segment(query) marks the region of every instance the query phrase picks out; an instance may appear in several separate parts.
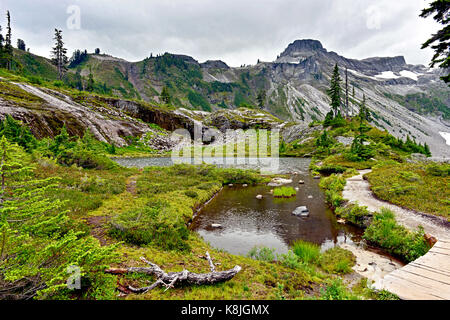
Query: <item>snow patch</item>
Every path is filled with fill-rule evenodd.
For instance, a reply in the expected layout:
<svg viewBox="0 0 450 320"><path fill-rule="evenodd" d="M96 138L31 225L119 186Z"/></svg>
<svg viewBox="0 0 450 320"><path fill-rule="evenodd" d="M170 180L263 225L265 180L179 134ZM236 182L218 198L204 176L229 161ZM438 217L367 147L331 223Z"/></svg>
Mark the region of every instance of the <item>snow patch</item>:
<svg viewBox="0 0 450 320"><path fill-rule="evenodd" d="M446 144L449 145L450 145L450 133L448 132L439 132L440 135L446 140Z"/></svg>
<svg viewBox="0 0 450 320"><path fill-rule="evenodd" d="M418 80L418 75L415 73L410 71L404 70L399 72L402 77L406 77L416 81Z"/></svg>
<svg viewBox="0 0 450 320"><path fill-rule="evenodd" d="M389 79L396 79L400 77L398 76L397 76L391 71L384 71L380 74L375 76L376 78Z"/></svg>

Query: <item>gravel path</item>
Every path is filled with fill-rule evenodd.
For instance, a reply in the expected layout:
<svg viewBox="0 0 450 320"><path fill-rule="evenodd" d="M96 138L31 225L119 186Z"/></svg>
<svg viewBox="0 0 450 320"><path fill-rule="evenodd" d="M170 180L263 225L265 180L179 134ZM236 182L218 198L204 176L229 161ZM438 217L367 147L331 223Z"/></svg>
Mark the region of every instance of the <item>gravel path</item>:
<svg viewBox="0 0 450 320"><path fill-rule="evenodd" d="M389 209L395 213L396 219L399 223L408 228L414 230L421 224L424 228L426 233L430 234L439 239L450 239L450 223L443 218L403 208L378 199L373 195L368 181L363 179L363 176L372 170L361 170L359 175L348 179L343 192L343 197L353 203L358 202L359 205L363 206L367 206L369 211L375 212L379 211L383 207Z"/></svg>

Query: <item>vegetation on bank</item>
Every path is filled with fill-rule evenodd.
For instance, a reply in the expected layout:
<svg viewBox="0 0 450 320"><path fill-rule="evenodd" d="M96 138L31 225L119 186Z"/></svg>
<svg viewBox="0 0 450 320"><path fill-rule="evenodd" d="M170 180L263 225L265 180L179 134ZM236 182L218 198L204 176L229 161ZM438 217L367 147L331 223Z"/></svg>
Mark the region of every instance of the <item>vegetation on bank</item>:
<svg viewBox="0 0 450 320"><path fill-rule="evenodd" d="M446 163L401 163L391 162L382 163L374 167L372 172L366 175L372 190L377 197L403 207L444 217L450 221L450 164Z"/></svg>
<svg viewBox="0 0 450 320"><path fill-rule="evenodd" d="M396 222L394 213L387 209L382 209L381 212L373 214L368 211L366 207L362 207L357 204L348 204L346 200L341 196L346 183L346 179L344 175L332 174L331 176L321 179L320 186L325 190L327 203L334 209L337 216L344 219L349 223L365 229L363 237L368 243L384 249L389 253L397 257L406 262L410 262L425 254L430 248L424 237L424 231L422 227L415 231L410 231Z"/></svg>

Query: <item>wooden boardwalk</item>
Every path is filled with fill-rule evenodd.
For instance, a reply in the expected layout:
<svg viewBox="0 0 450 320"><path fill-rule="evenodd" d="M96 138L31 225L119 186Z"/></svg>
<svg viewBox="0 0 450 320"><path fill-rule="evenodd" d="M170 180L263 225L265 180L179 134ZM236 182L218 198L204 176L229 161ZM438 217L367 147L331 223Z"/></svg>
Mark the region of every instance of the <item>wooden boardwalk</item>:
<svg viewBox="0 0 450 320"><path fill-rule="evenodd" d="M383 207L388 208L394 212L399 223L411 229L415 229L418 225L422 225L426 232L436 237L438 241L429 252L425 255L407 265L388 274L381 280L374 284L375 289L385 289L395 294L404 300L450 300L450 229L445 225L437 223L435 217L428 217L423 213L419 213L399 207L377 199L373 195L370 189L369 183L362 178L364 174L370 172L370 170L360 171L360 175L348 179L343 193L344 197L351 202L357 202L363 206L367 206L369 210L374 212L378 211Z"/></svg>
<svg viewBox="0 0 450 320"><path fill-rule="evenodd" d="M428 253L411 263L385 276L375 287L387 290L395 294L404 300L450 300L450 239L440 239Z"/></svg>

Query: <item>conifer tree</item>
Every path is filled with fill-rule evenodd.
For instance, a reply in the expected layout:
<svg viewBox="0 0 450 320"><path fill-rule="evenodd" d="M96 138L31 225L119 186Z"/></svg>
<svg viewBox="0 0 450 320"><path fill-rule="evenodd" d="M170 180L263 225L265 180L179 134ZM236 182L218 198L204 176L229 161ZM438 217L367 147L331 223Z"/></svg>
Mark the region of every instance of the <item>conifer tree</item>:
<svg viewBox="0 0 450 320"><path fill-rule="evenodd" d="M19 39L17 41L17 47L19 50L26 51L26 45L24 41L25 40Z"/></svg>
<svg viewBox="0 0 450 320"><path fill-rule="evenodd" d="M170 93L167 87L165 85L163 88L160 96L162 101L166 104L170 104L171 102L171 98Z"/></svg>
<svg viewBox="0 0 450 320"><path fill-rule="evenodd" d="M62 39L62 31L57 29L55 29L55 35L54 39L55 41L55 45L52 50L52 54L53 58L52 60L53 64L57 67L59 80L62 80L67 70L67 65L69 60L67 56L67 50L68 49L64 48L64 43Z"/></svg>
<svg viewBox="0 0 450 320"><path fill-rule="evenodd" d="M447 0L436 0L429 4L429 8L424 9L421 13L420 17L426 18L433 14L434 14L433 19L438 23L445 26L441 29L422 45L422 49L429 47L431 47L435 52L430 65L432 67L439 63L439 67L445 70L447 75L440 78L446 83L450 83L450 43L449 39L450 35L450 2Z"/></svg>
<svg viewBox="0 0 450 320"><path fill-rule="evenodd" d="M339 68L337 64L336 64L334 68L332 76L330 85L330 89L328 90L328 94L331 99L331 107L333 112L333 116L336 117L340 116L341 98L341 88L340 84L341 80L339 73Z"/></svg>
<svg viewBox="0 0 450 320"><path fill-rule="evenodd" d="M4 49L4 53L6 60L6 66L9 71L12 67L13 49L11 42L12 38L11 21L10 13L11 12L7 11L7 24L5 42Z"/></svg>
<svg viewBox="0 0 450 320"><path fill-rule="evenodd" d="M257 96L257 100L259 108L262 109L263 109L265 104L266 98L266 94L265 90L261 89L258 94Z"/></svg>

